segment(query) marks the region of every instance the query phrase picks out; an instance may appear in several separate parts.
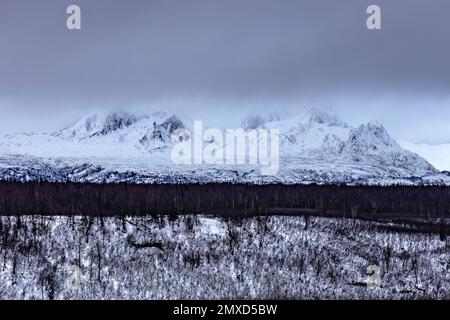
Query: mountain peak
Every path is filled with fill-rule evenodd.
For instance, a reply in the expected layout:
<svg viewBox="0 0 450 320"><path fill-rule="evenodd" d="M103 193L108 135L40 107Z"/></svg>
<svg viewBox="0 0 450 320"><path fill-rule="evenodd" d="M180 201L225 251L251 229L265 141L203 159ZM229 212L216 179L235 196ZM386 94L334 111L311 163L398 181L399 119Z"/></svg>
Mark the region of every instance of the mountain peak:
<svg viewBox="0 0 450 320"><path fill-rule="evenodd" d="M185 128L184 124L177 115L172 115L168 117L162 122L153 121L152 126L146 134L139 140L142 145L153 148L157 147L161 148L163 143L169 143L172 133L179 129Z"/></svg>
<svg viewBox="0 0 450 320"><path fill-rule="evenodd" d="M114 131L128 127L138 121L138 120L144 116L135 115L124 111L116 111L106 114L99 124L101 128L101 130L94 132L91 136L102 136ZM90 128L95 130L97 126L96 121L92 122L86 122L91 126Z"/></svg>
<svg viewBox="0 0 450 320"><path fill-rule="evenodd" d="M383 125L376 121L372 121L368 123L361 125L357 130L359 135L365 139L374 143L392 147L399 147L395 140L391 137Z"/></svg>
<svg viewBox="0 0 450 320"><path fill-rule="evenodd" d="M107 135L112 132L129 127L138 121L147 117L145 114L134 114L126 111L122 111L113 111L102 113L95 113L81 118L72 125L61 130L52 135L68 140L82 140L90 137Z"/></svg>
<svg viewBox="0 0 450 320"><path fill-rule="evenodd" d="M246 130L256 129L263 126L268 122L279 121L280 117L278 113L274 112L266 114L264 114L252 115L245 118L241 123L241 127Z"/></svg>

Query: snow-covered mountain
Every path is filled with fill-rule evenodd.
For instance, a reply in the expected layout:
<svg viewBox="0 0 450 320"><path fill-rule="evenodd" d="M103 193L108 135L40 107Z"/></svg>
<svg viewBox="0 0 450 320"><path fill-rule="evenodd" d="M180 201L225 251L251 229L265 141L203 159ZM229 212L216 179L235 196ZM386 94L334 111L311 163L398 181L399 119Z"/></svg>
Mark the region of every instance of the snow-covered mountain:
<svg viewBox="0 0 450 320"><path fill-rule="evenodd" d="M426 144L424 143L420 144L414 143L407 141L400 141L399 144L404 148L420 155L425 158L433 164L437 169L441 170L450 171L450 143L444 144Z"/></svg>
<svg viewBox="0 0 450 320"><path fill-rule="evenodd" d="M245 130L260 128L280 130L280 169L275 176L263 176L256 165L175 165L169 156L174 145L170 138L175 130L184 128L192 132L193 120L162 112L147 114L137 114L125 112L112 112L84 117L71 126L51 134L9 134L0 138L0 179L66 181L154 183L225 182L280 183L450 183L448 175L442 174L420 156L404 149L392 139L382 125L374 122L354 128L332 115L314 110L283 120L277 116L248 118L242 122ZM214 143L204 136L203 144ZM188 134L184 139L192 139Z"/></svg>

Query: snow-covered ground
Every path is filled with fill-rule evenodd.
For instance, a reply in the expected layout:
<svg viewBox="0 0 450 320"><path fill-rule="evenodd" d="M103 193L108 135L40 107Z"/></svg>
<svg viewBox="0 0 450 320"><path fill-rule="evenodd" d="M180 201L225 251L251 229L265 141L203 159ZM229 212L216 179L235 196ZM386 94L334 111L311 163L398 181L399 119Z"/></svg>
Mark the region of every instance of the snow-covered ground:
<svg viewBox="0 0 450 320"><path fill-rule="evenodd" d="M0 217L0 299L237 299L241 298L308 299L419 299L423 298L450 299L450 243L440 240L438 235L399 233L378 223L344 219L310 218L306 221L303 217L261 217L248 219L232 220L209 216L184 216L171 218L151 216L116 218L62 217Z"/></svg>

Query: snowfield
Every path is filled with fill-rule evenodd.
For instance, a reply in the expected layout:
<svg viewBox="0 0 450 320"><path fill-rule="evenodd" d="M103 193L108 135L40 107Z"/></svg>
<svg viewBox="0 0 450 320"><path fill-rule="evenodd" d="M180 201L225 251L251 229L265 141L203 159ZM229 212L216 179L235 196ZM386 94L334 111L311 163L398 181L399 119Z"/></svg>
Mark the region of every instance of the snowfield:
<svg viewBox="0 0 450 320"><path fill-rule="evenodd" d="M400 233L386 224L345 219L289 217L262 217L234 220L208 216L188 216L175 217L148 216L123 218L49 217L38 216L0 217L0 299L424 299L450 299L450 243L439 239L436 234Z"/></svg>

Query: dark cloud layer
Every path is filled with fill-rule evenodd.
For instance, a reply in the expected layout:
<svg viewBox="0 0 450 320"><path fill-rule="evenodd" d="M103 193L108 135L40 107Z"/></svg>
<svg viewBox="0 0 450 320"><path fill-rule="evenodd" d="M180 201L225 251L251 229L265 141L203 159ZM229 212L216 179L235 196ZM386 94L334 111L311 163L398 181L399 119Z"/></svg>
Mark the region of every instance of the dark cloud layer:
<svg viewBox="0 0 450 320"><path fill-rule="evenodd" d="M187 101L219 101L228 108L270 104L279 109L293 108L297 105L324 104L347 116L362 117L366 114L380 115L392 122L391 128L401 126L402 113L419 120L424 111L432 121L442 121L442 115L450 116L449 98L450 78L450 31L449 22L450 2L446 0L304 0L130 0L42 0L38 1L2 0L0 4L0 106L11 120L13 111L24 114L46 112L68 114L93 108L142 106L174 99L181 105ZM68 31L65 26L67 5L75 3L82 8L82 31ZM366 9L369 4L378 4L382 10L382 31L369 31L366 27ZM444 129L433 135L433 139L445 134L450 141L450 132ZM202 110L210 103L199 103L197 109ZM358 110L362 116L354 115Z"/></svg>

